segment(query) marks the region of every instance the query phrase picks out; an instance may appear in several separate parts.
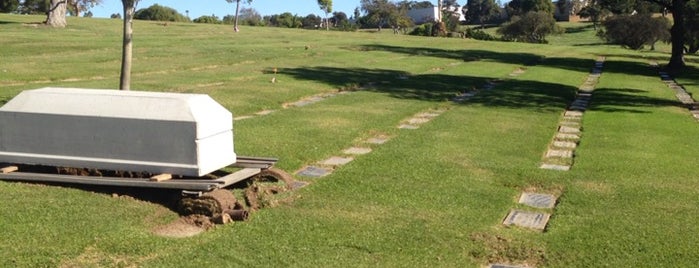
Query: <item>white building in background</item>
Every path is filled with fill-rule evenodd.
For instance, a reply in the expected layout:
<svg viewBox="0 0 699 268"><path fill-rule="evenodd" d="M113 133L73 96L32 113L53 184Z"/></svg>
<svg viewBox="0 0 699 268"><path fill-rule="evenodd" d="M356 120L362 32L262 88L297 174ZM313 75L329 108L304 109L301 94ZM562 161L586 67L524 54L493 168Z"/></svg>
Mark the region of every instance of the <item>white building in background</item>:
<svg viewBox="0 0 699 268"><path fill-rule="evenodd" d="M431 7L433 8L413 9L408 11L407 15L413 20L415 24L421 24L428 23L437 22L439 17L439 11L438 7ZM462 12L462 7L449 6L444 9L451 12L454 14L459 16L459 21L465 21L465 18Z"/></svg>

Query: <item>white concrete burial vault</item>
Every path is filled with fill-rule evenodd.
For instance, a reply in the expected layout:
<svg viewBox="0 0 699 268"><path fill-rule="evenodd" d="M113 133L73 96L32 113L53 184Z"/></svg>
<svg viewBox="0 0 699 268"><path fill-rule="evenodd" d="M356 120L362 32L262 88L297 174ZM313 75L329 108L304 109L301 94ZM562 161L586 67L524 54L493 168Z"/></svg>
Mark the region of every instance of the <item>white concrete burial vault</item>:
<svg viewBox="0 0 699 268"><path fill-rule="evenodd" d="M24 91L0 108L0 162L44 165L175 174L190 176L201 176L234 163L236 159L233 142L232 114L207 95L109 90L62 88L44 88Z"/></svg>

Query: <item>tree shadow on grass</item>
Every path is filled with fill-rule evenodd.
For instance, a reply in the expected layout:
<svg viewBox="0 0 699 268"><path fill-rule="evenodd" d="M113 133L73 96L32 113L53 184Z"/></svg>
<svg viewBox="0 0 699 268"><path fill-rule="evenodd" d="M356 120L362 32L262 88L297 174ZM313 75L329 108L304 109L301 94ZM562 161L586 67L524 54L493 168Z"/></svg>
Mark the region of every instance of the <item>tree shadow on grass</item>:
<svg viewBox="0 0 699 268"><path fill-rule="evenodd" d="M537 65L568 70L587 72L593 68L595 59L554 57L548 58L542 55L530 53L514 52L498 52L486 50L449 50L425 47L409 47L382 45L361 45L356 47L346 48L351 50L366 51L384 51L416 56L425 56L467 61L467 62L474 61L488 60L502 63L529 66ZM614 68L607 68L605 63L604 71L609 72L633 75L648 75L647 71L639 72L639 68L648 68L648 65L642 63L631 61L620 61L616 60ZM629 57L629 55L623 55L623 57Z"/></svg>
<svg viewBox="0 0 699 268"><path fill-rule="evenodd" d="M363 86L363 90L373 92L384 93L395 98L439 102L450 101L459 93L477 89L479 93L461 105L481 105L491 107L522 108L540 111L561 111L575 99L577 88L561 84L522 80L506 80L490 91L483 88L492 79L485 77L461 76L441 74L430 74L412 75L401 71L381 69L368 69L364 68L352 69L329 67L308 67L300 68L281 69L280 73L292 76L297 79L317 81L339 88L347 88L349 84ZM603 88L595 90L590 109L608 112L647 112L634 108L667 106L684 107L681 103L673 100L644 96L645 91L636 89Z"/></svg>
<svg viewBox="0 0 699 268"><path fill-rule="evenodd" d="M642 90L625 88L601 88L595 90L594 96L591 103L591 110L606 112L616 112L639 113L649 113L649 111L645 111L637 108L660 107L671 106L685 108L683 104L675 100L663 99L641 95L647 91Z"/></svg>
<svg viewBox="0 0 699 268"><path fill-rule="evenodd" d="M345 88L349 85L361 85L365 91L384 93L396 98L438 102L449 101L461 93L473 90L481 91L463 105L478 105L515 108L525 108L550 111L562 109L574 99L576 88L564 85L532 81L510 80L499 84L496 89L488 90L483 89L491 78L485 77L461 76L441 74L429 74L413 75L400 71L380 69L351 69L328 67L309 67L305 68L282 69L280 73L292 76L297 79L319 81L338 88Z"/></svg>
<svg viewBox="0 0 699 268"><path fill-rule="evenodd" d="M356 47L348 48L347 49L363 51L384 51L416 56L427 56L450 59L467 61L492 60L504 63L530 65L534 65L541 60L542 56L537 54L527 53L496 52L485 50L449 50L425 47L407 47L383 45L377 45L361 45Z"/></svg>

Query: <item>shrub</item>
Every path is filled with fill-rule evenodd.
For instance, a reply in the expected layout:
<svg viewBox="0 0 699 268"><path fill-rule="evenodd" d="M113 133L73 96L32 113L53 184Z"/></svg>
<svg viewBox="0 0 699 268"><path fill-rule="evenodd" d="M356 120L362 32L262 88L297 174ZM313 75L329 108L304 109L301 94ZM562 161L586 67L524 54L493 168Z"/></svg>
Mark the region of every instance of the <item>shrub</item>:
<svg viewBox="0 0 699 268"><path fill-rule="evenodd" d="M670 31L669 33L670 23L666 18L653 18L648 14L643 15L640 14L636 15L620 15L611 17L604 21L603 25L605 29L597 34L609 43L614 44L618 44L624 47L636 50L642 49L646 45L652 46L658 41L669 41L670 37Z"/></svg>
<svg viewBox="0 0 699 268"><path fill-rule="evenodd" d="M179 14L175 9L168 7L155 4L145 9L141 9L135 12L134 17L135 19L146 20L162 21L183 22L189 21L190 20L183 15Z"/></svg>
<svg viewBox="0 0 699 268"><path fill-rule="evenodd" d="M471 39L490 41L497 40L497 38L480 29L474 29L468 28L465 32L465 37L468 38L473 38Z"/></svg>
<svg viewBox="0 0 699 268"><path fill-rule="evenodd" d="M522 17L515 16L507 23L502 26L497 32L503 36L502 38L507 41L512 41L532 43L547 43L545 36L556 33L562 33L563 29L556 25L556 22L552 15L543 11L538 11L536 12L526 12Z"/></svg>
<svg viewBox="0 0 699 268"><path fill-rule="evenodd" d="M424 23L426 24L419 25L412 30L409 34L411 35L424 36L432 36L432 32L433 24L431 23Z"/></svg>

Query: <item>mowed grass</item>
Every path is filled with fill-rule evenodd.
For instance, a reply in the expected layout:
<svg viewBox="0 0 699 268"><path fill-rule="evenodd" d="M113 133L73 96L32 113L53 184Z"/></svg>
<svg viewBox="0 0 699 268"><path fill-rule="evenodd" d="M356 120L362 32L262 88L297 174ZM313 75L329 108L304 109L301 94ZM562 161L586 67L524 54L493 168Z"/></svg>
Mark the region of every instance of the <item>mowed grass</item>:
<svg viewBox="0 0 699 268"><path fill-rule="evenodd" d="M279 167L292 172L335 155L352 146L368 146L374 150L320 179L296 177L312 184L293 193L294 201L254 213L250 221L222 226L191 238L176 239L157 236L151 230L175 219L178 215L158 204L65 187L0 182L0 266L15 267L47 266L80 267L196 267L203 266L252 267L479 267L494 262L547 267L590 267L609 266L684 267L696 265L699 231L695 221L699 206L693 143L699 132L698 124L649 66L648 60L666 61L667 50L634 52L597 44L588 25L563 25L579 30L553 39L549 45L539 45L414 37L384 33L350 33L246 27L236 35L229 26L144 22L135 22L133 90L208 93L237 116L275 109L271 114L234 122L236 152L240 155L280 157ZM0 102L5 102L22 90L50 86L98 88L118 87L120 52L120 20L70 18L68 29L37 28L23 24L40 21L41 17L0 15L0 88ZM565 110L600 54L607 57L603 73L583 122L584 132L571 172L539 170L538 166ZM556 209L539 210L553 214L545 233L500 224L511 208L535 210L516 203L524 189L560 195ZM396 128L400 123L418 113L433 110L447 110L415 131ZM490 79L504 79L495 89L483 91L466 103L457 104L447 101L461 91L481 88ZM689 56L689 70L676 75L689 92L697 92L697 57ZM283 108L284 104L318 94L357 89L307 106ZM392 137L385 145L366 144L366 139L379 135ZM508 74L519 68L527 70L515 78Z"/></svg>

